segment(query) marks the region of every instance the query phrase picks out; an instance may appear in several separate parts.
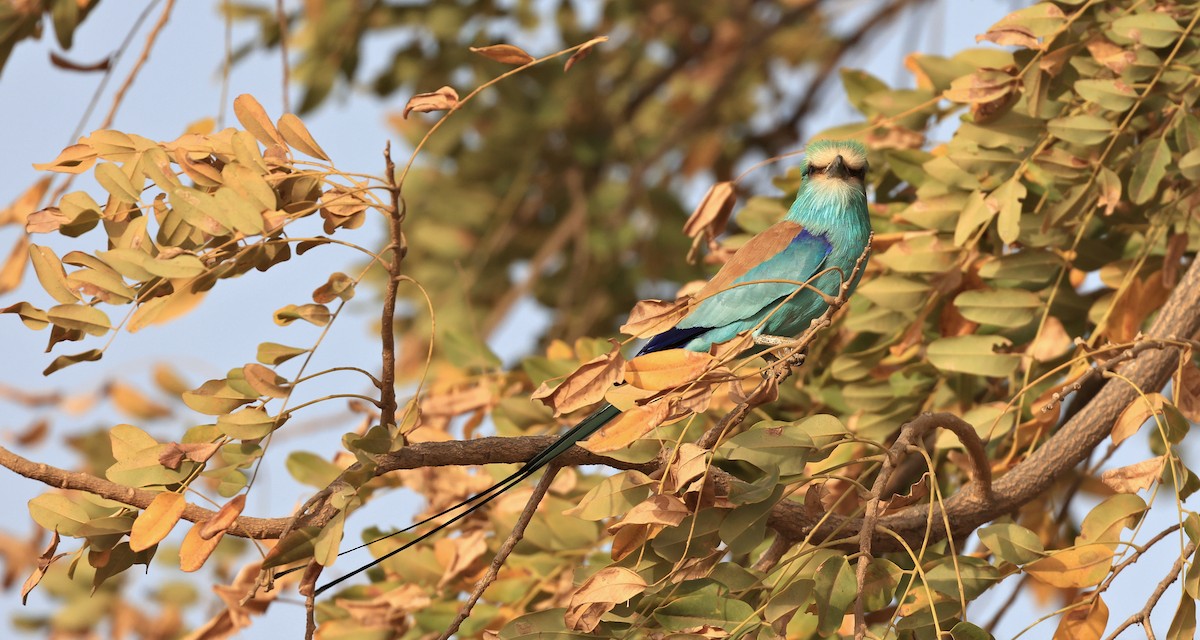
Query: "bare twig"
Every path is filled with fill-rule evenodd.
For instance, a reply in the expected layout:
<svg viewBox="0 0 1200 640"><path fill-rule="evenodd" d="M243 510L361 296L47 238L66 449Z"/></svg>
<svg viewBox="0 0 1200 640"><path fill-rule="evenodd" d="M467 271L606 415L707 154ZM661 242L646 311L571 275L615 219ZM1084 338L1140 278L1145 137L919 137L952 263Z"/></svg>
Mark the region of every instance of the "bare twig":
<svg viewBox="0 0 1200 640"><path fill-rule="evenodd" d="M468 617L485 590L494 583L502 566L517 544L523 537L525 530L547 492L561 466L552 462L547 468L532 493L517 521L515 527L502 544L483 578L479 581L454 620L438 640L447 640L458 632L461 625Z"/></svg>
<svg viewBox="0 0 1200 640"><path fill-rule="evenodd" d="M405 215L401 187L396 179L396 168L391 155L391 146L389 141L384 152L387 186L391 201L388 212L392 258L386 265L389 277L386 286L381 320L380 337L382 348L382 369L380 381L381 396L380 401L381 414L380 425L392 430L396 423L397 404L395 391L396 369L395 332L395 317L396 301L401 273L401 264L406 251L402 225Z"/></svg>
<svg viewBox="0 0 1200 640"><path fill-rule="evenodd" d="M1189 542L1177 559L1167 574L1158 584L1148 599L1144 607L1121 623L1107 638L1107 640L1115 640L1126 629L1135 624L1140 624L1145 627L1148 637L1153 638L1149 623L1151 613L1167 589L1178 577L1186 561L1195 551L1197 546L1195 542Z"/></svg>

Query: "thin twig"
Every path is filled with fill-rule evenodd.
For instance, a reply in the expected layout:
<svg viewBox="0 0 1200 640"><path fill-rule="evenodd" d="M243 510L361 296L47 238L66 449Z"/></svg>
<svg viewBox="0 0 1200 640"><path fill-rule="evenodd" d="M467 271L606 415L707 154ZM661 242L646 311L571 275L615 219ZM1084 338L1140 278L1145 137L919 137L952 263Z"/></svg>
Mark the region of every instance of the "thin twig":
<svg viewBox="0 0 1200 640"><path fill-rule="evenodd" d="M283 110L290 113L290 69L288 49L288 22L282 0L276 0L276 13L278 22L282 72L282 102Z"/></svg>
<svg viewBox="0 0 1200 640"><path fill-rule="evenodd" d="M561 466L551 462L535 487L514 528L498 550L489 568L484 576L478 583L452 623L438 640L447 640L458 631L461 625L468 617L485 590L494 583L504 563L522 537L538 506L546 494Z"/></svg>
<svg viewBox="0 0 1200 640"><path fill-rule="evenodd" d="M1178 577L1186 561L1195 551L1197 547L1196 542L1189 542L1177 559L1168 573L1158 584L1148 599L1144 607L1121 623L1107 638L1107 640L1115 640L1126 629L1135 624L1141 624L1145 627L1148 637L1153 637L1150 625L1150 615L1153 610L1167 589Z"/></svg>
<svg viewBox="0 0 1200 640"><path fill-rule="evenodd" d="M391 201L388 215L390 232L389 245L392 249L392 259L386 263L388 274L381 320L380 336L382 349L381 395L380 402L381 415L380 424L389 430L396 425L397 405L395 387L396 375L395 318L396 301L401 273L401 263L406 252L402 227L404 216L404 204L401 193L401 187L396 178L396 168L391 155L390 140L384 150L386 180Z"/></svg>

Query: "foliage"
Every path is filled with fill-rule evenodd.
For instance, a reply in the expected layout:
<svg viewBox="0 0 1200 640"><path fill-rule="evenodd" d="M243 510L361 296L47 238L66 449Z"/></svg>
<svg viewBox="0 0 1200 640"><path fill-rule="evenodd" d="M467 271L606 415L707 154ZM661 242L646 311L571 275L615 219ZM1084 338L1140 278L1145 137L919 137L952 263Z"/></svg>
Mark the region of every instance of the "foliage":
<svg viewBox="0 0 1200 640"><path fill-rule="evenodd" d="M413 5L309 3L297 27L305 109L318 105L340 77L355 78L360 40L373 30L418 25L374 88L428 91L411 100L398 126L423 160L371 178L340 173L294 114L272 119L249 95L234 101L240 129L197 130L165 143L110 129L94 132L41 168L67 174L91 172L106 195L71 192L22 219L31 234L104 235L105 250L56 253L31 241L27 255L53 306L20 302L3 309L34 329L50 328L50 347L168 321L195 307L223 279L277 268L325 243L353 246L369 257L348 275L335 270L311 298L278 310L274 320L328 326L367 277L383 284L383 358L378 375L350 361L380 391L376 398L347 393L364 425L343 438L339 455L293 454L287 468L318 491L294 521L262 522L240 517L250 477L276 431L306 405L288 406L316 345L260 344L256 360L191 390L161 379L191 412L176 441L161 442L136 425L120 425L80 450L101 480L46 494L29 505L34 521L57 534L27 590L55 559L59 535L81 540L70 565L111 599L111 579L154 555L157 543L183 520L194 522L179 553L183 570L195 570L236 536L280 541L222 592L227 607L200 635L220 638L271 602L269 570L308 562L304 592L337 557L346 516L386 490L403 486L427 495L431 515L506 476L493 465L474 475L454 463L522 460L516 449L574 423L603 397L629 411L594 438L588 458L617 472L564 471L506 494L446 535L383 561L363 584L315 601L320 635L414 636L444 632L477 582L489 587L458 634L555 634L832 637L866 629L877 637L989 637L972 604L987 592L1033 585L1059 608L1056 637L1095 638L1122 625L1109 619L1105 593L1146 548L1129 544L1156 495L1170 495L1180 523L1153 540L1176 539L1182 552L1167 581L1183 575L1184 593L1167 637L1189 638L1194 631L1199 518L1182 504L1200 485L1178 451L1200 409L1193 334L1143 336L1156 318L1198 312L1170 307L1195 264L1200 144L1198 11L1187 3L1040 2L1004 18L982 37L1001 46L907 58L917 88L896 89L862 71L842 71L843 88L863 120L820 135L862 138L871 148L874 253L859 293L812 336L803 366L790 375L758 358L669 352L627 360L607 338L649 280L683 287L702 274L683 265L688 239L674 229L688 179L717 183L686 228L714 264L783 214L801 180L796 170L775 180L783 195L749 197L728 234L721 234L738 187L734 166L796 144L794 119L764 128L738 124L780 108L776 99L759 102L773 64L827 59L835 45L818 10L802 2L739 21L724 3L659 2L637 9L613 2L593 29L564 5L552 25L572 47L568 73L511 45L471 51L462 43L489 44L472 15L529 30L541 17L523 2L507 10L484 3ZM1075 467L1009 508L988 510L990 476L1016 478L1049 457L1103 386L1129 383L1123 365L1155 350L1170 354L1175 375L1169 394L1148 386L1111 416L1111 444L1147 440L1157 456L1136 465ZM482 340L525 294L557 312L542 347L505 368ZM970 541L934 507L978 495L982 526ZM641 336L679 310L673 303L640 304L623 330ZM389 244L378 252L357 246L352 232L378 213L390 228ZM56 358L45 373L103 357L101 346ZM237 15L260 15L267 46L279 39L276 14L240 6ZM226 500L217 513L185 504L189 492L214 492ZM294 237L289 225L318 215L323 236ZM957 118L949 141L929 143L933 126ZM402 532L370 547L379 556L416 534ZM516 544L495 576L486 572L498 547ZM1069 506L1083 494L1098 504L1077 521ZM396 399L396 382L420 381L410 401ZM884 527L916 513L918 533ZM127 406L165 413L126 389ZM488 420L502 441L474 438ZM594 30L615 34L606 45L590 39ZM512 281L513 266L527 261L527 276Z"/></svg>

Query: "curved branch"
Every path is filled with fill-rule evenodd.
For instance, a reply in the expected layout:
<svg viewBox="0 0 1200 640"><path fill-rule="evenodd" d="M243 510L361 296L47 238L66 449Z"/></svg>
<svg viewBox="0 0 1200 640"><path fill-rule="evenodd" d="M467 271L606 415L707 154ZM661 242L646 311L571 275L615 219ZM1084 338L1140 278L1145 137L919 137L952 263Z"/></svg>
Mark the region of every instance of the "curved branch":
<svg viewBox="0 0 1200 640"><path fill-rule="evenodd" d="M881 518L878 524L897 533L907 541L940 540L948 535L961 538L983 524L1019 508L1047 490L1057 479L1084 460L1109 434L1123 409L1138 398L1138 389L1162 389L1176 369L1180 358L1188 356L1181 347L1158 342L1154 338L1190 338L1200 332L1200 261L1194 260L1147 333L1151 338L1131 350L1133 357L1117 369L1129 381L1111 380L1045 444L994 483L992 492L964 491L953 496L944 503L945 516L935 513L929 530L930 508L941 510L939 506L917 505ZM862 520L829 519L818 527L816 519L806 513L802 504L784 501L773 510L770 525L782 534L794 540L802 539L816 529L814 539L821 540L837 536L856 535L861 528ZM874 541L878 550L896 550L899 544L895 539L879 536ZM950 521L949 532L941 525L943 521Z"/></svg>

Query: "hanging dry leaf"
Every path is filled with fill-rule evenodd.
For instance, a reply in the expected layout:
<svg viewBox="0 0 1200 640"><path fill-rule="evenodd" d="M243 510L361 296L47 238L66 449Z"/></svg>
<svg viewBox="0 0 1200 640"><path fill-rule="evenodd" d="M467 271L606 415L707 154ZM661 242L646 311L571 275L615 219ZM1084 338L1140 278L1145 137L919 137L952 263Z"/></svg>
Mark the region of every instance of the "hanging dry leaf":
<svg viewBox="0 0 1200 640"><path fill-rule="evenodd" d="M1104 471L1100 476L1101 481L1115 492L1132 494L1148 488L1161 477L1163 469L1167 462L1166 456L1159 456L1119 468Z"/></svg>
<svg viewBox="0 0 1200 640"><path fill-rule="evenodd" d="M590 54L592 48L596 45L608 41L608 36L602 36L593 39L584 44L573 54L567 60L564 65L564 73L568 72L575 64Z"/></svg>
<svg viewBox="0 0 1200 640"><path fill-rule="evenodd" d="M1182 353L1181 358L1186 358L1176 385L1176 405L1182 414L1191 422L1200 422L1200 369L1190 365L1190 356Z"/></svg>
<svg viewBox="0 0 1200 640"><path fill-rule="evenodd" d="M194 572L201 568L215 549L224 535L223 530L217 532L217 534L208 539L202 538L199 531L206 525L205 521L194 524L189 530L182 543L179 551L180 567L183 572Z"/></svg>
<svg viewBox="0 0 1200 640"><path fill-rule="evenodd" d="M1103 637L1109 617L1109 610L1099 593L1093 592L1079 593L1076 603L1087 603L1090 599L1090 604L1084 604L1070 608L1063 614L1052 640L1074 640L1099 639Z"/></svg>
<svg viewBox="0 0 1200 640"><path fill-rule="evenodd" d="M687 220L683 228L683 232L686 236L694 238L703 232L707 232L709 238L715 237L721 234L725 229L735 201L735 195L732 182L724 181L711 186L700 203Z"/></svg>
<svg viewBox="0 0 1200 640"><path fill-rule="evenodd" d="M678 301L641 300L633 307L625 324L620 327L621 333L637 337L651 337L669 329L674 326L691 311L691 299L683 299Z"/></svg>
<svg viewBox="0 0 1200 640"><path fill-rule="evenodd" d="M625 367L624 376L626 381L636 387L648 390L664 390L674 388L695 380L716 365L716 360L711 354L678 349L650 353L639 356L628 362Z"/></svg>
<svg viewBox="0 0 1200 640"><path fill-rule="evenodd" d="M653 525L678 526L691 512L680 498L670 495L659 494L653 496L631 508L621 520L610 525L609 532L614 533L623 527L635 525Z"/></svg>
<svg viewBox="0 0 1200 640"><path fill-rule="evenodd" d="M1118 445L1138 431L1143 424L1153 416L1162 412L1163 402L1167 399L1157 392L1145 395L1145 400L1140 396L1127 406L1119 416L1111 432L1111 437L1114 445Z"/></svg>
<svg viewBox="0 0 1200 640"><path fill-rule="evenodd" d="M606 567L587 579L571 596L565 616L566 625L574 630L589 633L595 630L599 623L601 616L611 610L619 603L624 602L643 592L648 585L642 577L633 571L622 567Z"/></svg>
<svg viewBox="0 0 1200 640"><path fill-rule="evenodd" d="M555 416L571 412L601 400L612 385L622 378L626 363L620 352L620 344L612 340L613 348L610 352L587 361L566 378L556 387L552 389L544 382L532 395L532 399L539 400L554 411Z"/></svg>
<svg viewBox="0 0 1200 640"><path fill-rule="evenodd" d="M929 496L929 488L930 474L926 471L918 481L910 486L907 494L896 494L886 501L881 509L884 514L896 511L920 502Z"/></svg>
<svg viewBox="0 0 1200 640"><path fill-rule="evenodd" d="M519 66L533 62L535 59L529 54L520 48L513 45L505 44L497 44L481 47L469 47L470 51L501 63Z"/></svg>
<svg viewBox="0 0 1200 640"><path fill-rule="evenodd" d="M186 500L182 494L167 491L157 494L144 511L140 513L133 523L129 538L129 546L132 551L137 552L153 547L166 537L182 517L186 506Z"/></svg>
<svg viewBox="0 0 1200 640"><path fill-rule="evenodd" d="M51 564L67 554L56 554L57 547L60 541L60 537L56 529L52 535L51 541L43 552L39 557L35 568L31 575L26 579L21 591L22 605L26 604L27 596L40 582Z"/></svg>
<svg viewBox="0 0 1200 640"><path fill-rule="evenodd" d="M459 97L456 91L450 86L444 86L434 92L414 95L407 103L402 113L402 117L406 120L410 112L417 112L422 113L436 111L450 110L456 107L459 101Z"/></svg>
<svg viewBox="0 0 1200 640"><path fill-rule="evenodd" d="M237 495L224 505L220 509L215 516L206 521L197 534L204 540L209 540L219 535L223 535L234 523L244 508L247 494L243 493Z"/></svg>
<svg viewBox="0 0 1200 640"><path fill-rule="evenodd" d="M442 588L460 578L465 577L476 567L487 552L487 547L484 530L479 529L455 538L442 539L437 542L435 550L439 560L446 568L438 583L438 588Z"/></svg>
<svg viewBox="0 0 1200 640"><path fill-rule="evenodd" d="M0 295L7 293L15 289L22 281L28 262L27 258L28 254L29 238L27 234L20 234L17 239L12 249L0 269Z"/></svg>

